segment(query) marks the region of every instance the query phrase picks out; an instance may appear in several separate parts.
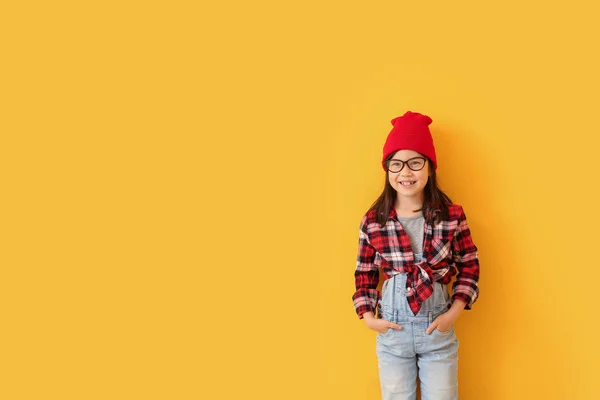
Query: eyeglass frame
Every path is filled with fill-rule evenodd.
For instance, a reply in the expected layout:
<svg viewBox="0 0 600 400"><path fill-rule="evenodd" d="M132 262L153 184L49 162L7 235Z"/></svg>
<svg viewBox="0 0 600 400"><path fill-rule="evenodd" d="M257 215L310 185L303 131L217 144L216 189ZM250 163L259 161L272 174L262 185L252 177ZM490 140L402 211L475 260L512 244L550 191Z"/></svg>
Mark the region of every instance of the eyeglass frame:
<svg viewBox="0 0 600 400"><path fill-rule="evenodd" d="M417 157L413 157L407 160L402 160L393 158L389 160L386 161L386 167L388 172L394 173L398 173L402 171L404 167L404 166L408 166L408 168L412 171L418 171L422 170L425 166L428 160L426 157L418 156ZM408 162L415 159L421 159L424 161L422 167L418 169L412 169L408 163ZM390 171L390 170L389 166L392 161L398 161L402 163L400 170L396 171Z"/></svg>

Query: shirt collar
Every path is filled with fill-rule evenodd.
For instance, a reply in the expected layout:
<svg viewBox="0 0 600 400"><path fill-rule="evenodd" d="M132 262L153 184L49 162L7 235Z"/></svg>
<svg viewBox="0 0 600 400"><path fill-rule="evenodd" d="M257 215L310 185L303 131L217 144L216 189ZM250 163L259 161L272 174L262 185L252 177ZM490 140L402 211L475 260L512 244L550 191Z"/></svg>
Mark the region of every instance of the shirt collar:
<svg viewBox="0 0 600 400"><path fill-rule="evenodd" d="M389 214L389 219L396 220L397 218L397 214L395 210L395 207L392 207ZM442 212L440 211L442 210L438 209L432 213L435 215L438 212ZM425 219L427 219L426 217Z"/></svg>

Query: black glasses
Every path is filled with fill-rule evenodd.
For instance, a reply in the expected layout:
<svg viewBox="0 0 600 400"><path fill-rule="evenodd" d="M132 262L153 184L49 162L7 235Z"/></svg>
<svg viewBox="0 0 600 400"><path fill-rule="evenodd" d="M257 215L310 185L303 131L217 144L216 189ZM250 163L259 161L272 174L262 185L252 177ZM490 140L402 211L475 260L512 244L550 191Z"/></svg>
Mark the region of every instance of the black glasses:
<svg viewBox="0 0 600 400"><path fill-rule="evenodd" d="M401 172L406 164L410 170L414 171L418 171L424 168L426 162L426 158L422 157L415 157L405 161L394 159L387 161L387 167L389 172L396 173Z"/></svg>

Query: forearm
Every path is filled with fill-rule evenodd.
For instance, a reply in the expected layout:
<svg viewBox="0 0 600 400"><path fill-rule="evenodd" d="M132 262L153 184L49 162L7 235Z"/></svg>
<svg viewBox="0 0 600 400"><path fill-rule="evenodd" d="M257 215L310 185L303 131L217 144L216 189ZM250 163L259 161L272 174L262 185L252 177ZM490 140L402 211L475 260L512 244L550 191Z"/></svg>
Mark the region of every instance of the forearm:
<svg viewBox="0 0 600 400"><path fill-rule="evenodd" d="M461 301L464 302L464 306L455 306L461 310L465 309L469 310L478 297L479 265L478 250L473 242L466 218L463 212L457 229L455 235L452 248L453 252L453 259L458 273L456 277L456 281L453 285L452 296L453 302Z"/></svg>
<svg viewBox="0 0 600 400"><path fill-rule="evenodd" d="M376 250L370 245L364 224L364 218L359 235L359 247L355 275L355 284L356 290L353 296L354 308L361 319L365 313L369 312L373 315L376 310L377 302L379 298L379 294L377 288L379 280L379 270L375 262Z"/></svg>
<svg viewBox="0 0 600 400"><path fill-rule="evenodd" d="M365 321L366 322L370 320L375 319L374 313L369 311L367 312L365 312L362 316Z"/></svg>
<svg viewBox="0 0 600 400"><path fill-rule="evenodd" d="M467 304L463 301L459 299L455 299L452 304L450 308L447 312L453 319L455 321L456 321L463 311L466 305Z"/></svg>

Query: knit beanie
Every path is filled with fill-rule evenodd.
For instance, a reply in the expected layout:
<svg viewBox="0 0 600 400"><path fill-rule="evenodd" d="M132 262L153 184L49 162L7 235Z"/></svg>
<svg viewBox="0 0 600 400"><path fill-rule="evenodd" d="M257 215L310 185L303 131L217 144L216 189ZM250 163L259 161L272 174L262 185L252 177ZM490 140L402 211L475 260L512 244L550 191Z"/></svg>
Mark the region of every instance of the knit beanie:
<svg viewBox="0 0 600 400"><path fill-rule="evenodd" d="M406 149L415 151L429 158L433 163L435 169L437 169L437 164L435 150L432 137L428 126L432 123L431 117L418 113L408 111L403 116L397 117L391 120L393 127L388 135L383 148L383 153L382 166L386 171L385 159L391 154L397 151Z"/></svg>

